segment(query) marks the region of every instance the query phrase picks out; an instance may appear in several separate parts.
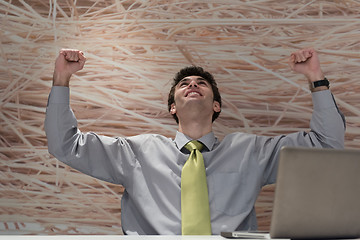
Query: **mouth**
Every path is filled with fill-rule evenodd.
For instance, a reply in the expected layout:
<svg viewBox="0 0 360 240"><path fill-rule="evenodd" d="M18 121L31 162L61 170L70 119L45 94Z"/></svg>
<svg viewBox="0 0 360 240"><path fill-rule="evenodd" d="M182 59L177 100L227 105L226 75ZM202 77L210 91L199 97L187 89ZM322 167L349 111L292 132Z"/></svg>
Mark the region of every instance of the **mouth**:
<svg viewBox="0 0 360 240"><path fill-rule="evenodd" d="M202 94L196 91L188 91L190 92L186 93L185 97L192 96L202 96Z"/></svg>

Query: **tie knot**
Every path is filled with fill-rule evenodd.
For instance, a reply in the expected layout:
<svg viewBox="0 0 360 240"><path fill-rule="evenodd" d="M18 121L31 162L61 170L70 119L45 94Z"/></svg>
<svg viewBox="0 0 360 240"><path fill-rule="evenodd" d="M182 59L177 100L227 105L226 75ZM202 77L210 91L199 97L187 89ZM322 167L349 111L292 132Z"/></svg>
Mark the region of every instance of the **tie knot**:
<svg viewBox="0 0 360 240"><path fill-rule="evenodd" d="M200 142L196 140L193 140L189 142L185 145L185 148L189 150L191 152L195 149L199 150L200 152L203 148L203 144Z"/></svg>

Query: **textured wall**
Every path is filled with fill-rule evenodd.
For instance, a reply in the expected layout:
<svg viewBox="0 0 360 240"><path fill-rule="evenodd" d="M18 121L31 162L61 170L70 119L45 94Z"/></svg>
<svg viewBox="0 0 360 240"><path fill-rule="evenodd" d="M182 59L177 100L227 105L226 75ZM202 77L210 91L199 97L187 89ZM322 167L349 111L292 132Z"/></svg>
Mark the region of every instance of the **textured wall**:
<svg viewBox="0 0 360 240"><path fill-rule="evenodd" d="M295 0L273 1L268 0L260 1L176 1L106 0L102 1L82 0L55 1L51 0L8 1L0 0L1 47L0 68L0 228L2 232L60 234L121 234L120 206L122 187L105 183L79 173L60 163L48 154L43 125L46 102L51 85L53 66L57 53L61 48L77 48L83 50L88 59L85 68L73 77L71 83L71 104L83 131L92 131L112 136L127 136L144 133L159 133L173 138L177 126L167 111L166 99L172 77L182 67L193 64L200 65L214 74L219 84L224 104L220 118L215 122L214 131L219 138L234 131L240 131L271 136L309 129L312 106L307 84L303 76L294 74L287 65L287 58L291 52L304 47L313 46L319 51L324 72L331 82L331 88L339 106L347 118L346 148L360 148L360 103L358 96L360 84L359 76L360 56L360 2L348 0L340 1L299 1ZM260 229L268 229L272 205L273 185L264 190L257 203Z"/></svg>

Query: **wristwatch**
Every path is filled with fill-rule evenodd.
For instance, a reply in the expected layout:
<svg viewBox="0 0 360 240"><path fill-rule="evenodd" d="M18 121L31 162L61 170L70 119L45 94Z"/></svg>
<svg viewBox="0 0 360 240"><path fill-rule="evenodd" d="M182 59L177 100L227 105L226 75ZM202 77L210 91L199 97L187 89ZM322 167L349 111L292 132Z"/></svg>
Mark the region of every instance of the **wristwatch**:
<svg viewBox="0 0 360 240"><path fill-rule="evenodd" d="M328 89L330 84L327 78L326 77L322 80L318 80L318 81L311 82L311 89L313 89L317 87L324 86L328 87Z"/></svg>

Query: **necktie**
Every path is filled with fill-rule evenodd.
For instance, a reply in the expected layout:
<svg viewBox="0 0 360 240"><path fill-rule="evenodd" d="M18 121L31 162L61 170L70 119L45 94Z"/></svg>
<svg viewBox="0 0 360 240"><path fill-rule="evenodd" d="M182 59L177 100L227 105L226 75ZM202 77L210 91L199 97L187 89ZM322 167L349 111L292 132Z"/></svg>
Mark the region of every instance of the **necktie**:
<svg viewBox="0 0 360 240"><path fill-rule="evenodd" d="M182 235L211 235L210 211L209 207L208 192L204 162L203 157L200 151L203 147L202 143L194 140L187 143L185 146L191 153L182 170L181 181L181 205L182 227Z"/></svg>

